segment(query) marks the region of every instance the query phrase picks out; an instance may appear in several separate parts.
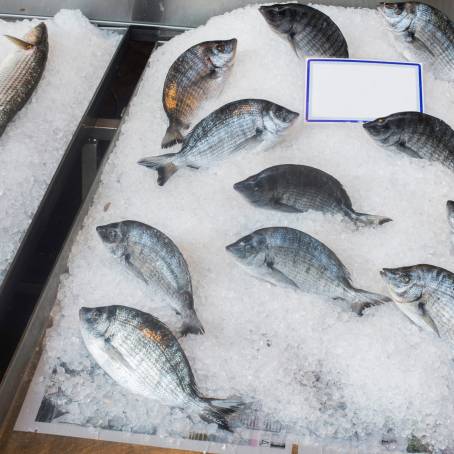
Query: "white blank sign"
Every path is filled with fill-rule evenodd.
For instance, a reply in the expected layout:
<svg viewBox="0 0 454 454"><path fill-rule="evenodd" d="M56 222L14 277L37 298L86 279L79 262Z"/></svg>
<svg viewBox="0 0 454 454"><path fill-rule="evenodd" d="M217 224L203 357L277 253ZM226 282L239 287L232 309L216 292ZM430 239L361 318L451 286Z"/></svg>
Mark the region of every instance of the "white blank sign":
<svg viewBox="0 0 454 454"><path fill-rule="evenodd" d="M423 111L422 78L421 65L416 63L388 62L340 59L307 59L306 98L306 120L318 122L341 122L368 121L397 112L408 111Z"/></svg>

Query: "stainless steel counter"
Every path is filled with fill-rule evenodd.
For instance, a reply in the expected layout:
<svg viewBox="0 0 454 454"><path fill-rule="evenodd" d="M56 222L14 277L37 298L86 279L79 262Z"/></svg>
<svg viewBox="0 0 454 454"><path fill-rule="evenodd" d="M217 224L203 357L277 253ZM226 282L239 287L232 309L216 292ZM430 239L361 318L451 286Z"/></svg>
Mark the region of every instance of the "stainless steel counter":
<svg viewBox="0 0 454 454"><path fill-rule="evenodd" d="M1 0L0 5L0 15L5 14L36 16L52 16L62 8L80 9L84 15L93 20L100 20L114 22L148 22L160 24L192 27L203 24L211 17L254 2L246 0L19 0ZM340 6L368 7L373 8L378 4L378 0L314 0L313 3L328 4ZM426 0L427 3L437 7L454 19L454 0ZM270 3L265 1L259 1L256 3ZM301 3L309 3L307 0Z"/></svg>

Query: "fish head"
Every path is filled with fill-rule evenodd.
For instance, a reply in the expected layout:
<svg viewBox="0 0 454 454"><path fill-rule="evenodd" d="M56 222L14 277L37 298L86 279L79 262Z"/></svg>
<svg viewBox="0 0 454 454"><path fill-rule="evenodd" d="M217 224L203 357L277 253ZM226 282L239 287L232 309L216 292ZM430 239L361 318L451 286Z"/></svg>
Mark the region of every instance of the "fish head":
<svg viewBox="0 0 454 454"><path fill-rule="evenodd" d="M402 132L405 126L405 113L399 113L397 114L393 114L386 117L381 117L371 121L363 123L363 127L372 138L386 146L393 145L399 141Z"/></svg>
<svg viewBox="0 0 454 454"><path fill-rule="evenodd" d="M105 306L103 307L90 308L86 307L80 307L79 314L80 328L83 334L95 337L103 337L105 334L115 316L116 312L115 306Z"/></svg>
<svg viewBox="0 0 454 454"><path fill-rule="evenodd" d="M378 9L392 29L398 32L404 32L409 29L410 26L415 18L417 5L412 2L381 2L378 7Z"/></svg>
<svg viewBox="0 0 454 454"><path fill-rule="evenodd" d="M96 230L102 241L106 245L113 255L118 256L122 256L125 248L126 238L126 233L122 222L117 222L105 225L97 226Z"/></svg>
<svg viewBox="0 0 454 454"><path fill-rule="evenodd" d="M424 283L424 276L421 272L418 266L408 266L410 267L393 268L384 268L380 273L386 284L390 292L393 299L396 303L411 303L420 300L425 286Z"/></svg>
<svg viewBox="0 0 454 454"><path fill-rule="evenodd" d="M237 38L232 38L234 39L226 40L212 41L207 44L207 49L209 54L209 58L212 64L217 68L230 67L234 62L237 46Z"/></svg>
<svg viewBox="0 0 454 454"><path fill-rule="evenodd" d="M449 200L446 204L447 214L448 222L451 229L454 233L454 201Z"/></svg>
<svg viewBox="0 0 454 454"><path fill-rule="evenodd" d="M281 34L288 35L291 31L296 19L295 15L295 8L292 7L292 5L282 4L276 4L272 5L265 5L259 7L259 11L262 15L266 21L274 31Z"/></svg>
<svg viewBox="0 0 454 454"><path fill-rule="evenodd" d="M237 261L246 266L253 266L261 264L265 260L266 248L266 237L258 232L253 233L248 235L227 246L226 245L226 250L234 256Z"/></svg>
<svg viewBox="0 0 454 454"><path fill-rule="evenodd" d="M29 31L24 37L23 40L34 45L37 45L45 41L47 41L47 29L46 25L42 22L36 26Z"/></svg>
<svg viewBox="0 0 454 454"><path fill-rule="evenodd" d="M264 206L268 205L270 200L272 197L272 188L268 187L267 181L263 178L260 177L260 173L256 175L253 175L242 181L236 183L232 186L236 191L242 195L251 203L260 206Z"/></svg>
<svg viewBox="0 0 454 454"><path fill-rule="evenodd" d="M263 118L264 126L267 131L273 135L280 135L295 122L299 115L299 113L290 110L282 106L272 103L270 103L269 109L264 109L263 114Z"/></svg>

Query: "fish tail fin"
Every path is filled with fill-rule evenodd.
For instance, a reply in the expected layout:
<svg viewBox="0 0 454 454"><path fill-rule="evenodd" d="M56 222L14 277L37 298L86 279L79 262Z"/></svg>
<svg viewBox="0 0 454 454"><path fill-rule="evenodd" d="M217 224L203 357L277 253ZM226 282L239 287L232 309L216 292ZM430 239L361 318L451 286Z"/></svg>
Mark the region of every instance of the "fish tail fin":
<svg viewBox="0 0 454 454"><path fill-rule="evenodd" d="M349 217L358 227L363 226L375 226L382 225L388 222L392 222L392 219L384 216L368 214L364 213L352 212L354 213L349 213Z"/></svg>
<svg viewBox="0 0 454 454"><path fill-rule="evenodd" d="M221 399L203 398L204 403L202 411L199 414L202 420L209 423L215 423L222 429L228 431L232 431L227 418L231 415L237 412L245 405L244 402L238 399Z"/></svg>
<svg viewBox="0 0 454 454"><path fill-rule="evenodd" d="M146 157L138 161L138 164L156 170L158 173L158 183L160 186L164 185L167 181L178 169L173 160L176 154L177 153L168 153L170 154L159 155L161 156Z"/></svg>
<svg viewBox="0 0 454 454"><path fill-rule="evenodd" d="M180 331L181 336L185 336L189 334L195 334L197 335L206 333L202 324L198 318L196 313L193 309L190 313L189 311L183 322Z"/></svg>
<svg viewBox="0 0 454 454"><path fill-rule="evenodd" d="M373 306L380 305L386 303L391 302L391 299L387 296L371 292L365 290L353 288L354 294L353 300L351 304L352 311L359 315L362 315L363 311L368 308Z"/></svg>
<svg viewBox="0 0 454 454"><path fill-rule="evenodd" d="M161 148L168 148L183 142L183 136L180 130L184 125L177 122L171 122L167 129L164 137L161 143Z"/></svg>

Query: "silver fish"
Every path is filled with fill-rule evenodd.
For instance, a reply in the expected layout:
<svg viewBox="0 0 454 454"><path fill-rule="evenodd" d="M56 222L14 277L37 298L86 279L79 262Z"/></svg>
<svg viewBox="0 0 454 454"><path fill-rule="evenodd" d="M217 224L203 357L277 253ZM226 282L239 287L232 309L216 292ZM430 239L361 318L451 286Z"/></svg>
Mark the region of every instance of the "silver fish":
<svg viewBox="0 0 454 454"><path fill-rule="evenodd" d="M326 213L343 215L358 226L370 226L381 225L392 220L390 218L356 212L346 191L338 180L326 172L309 166L288 164L270 167L240 182L234 184L234 189L240 193L250 202L259 207L292 213L303 213L310 210L314 210Z"/></svg>
<svg viewBox="0 0 454 454"><path fill-rule="evenodd" d="M144 158L137 163L158 171L158 184L163 185L181 167L189 167L197 169L203 166L208 166L211 162L225 158L251 144L273 141L279 136L292 124L299 114L286 108L265 100L255 99L246 99L229 103L216 110L200 121L184 139L182 147L179 152Z"/></svg>
<svg viewBox="0 0 454 454"><path fill-rule="evenodd" d="M454 170L454 132L452 128L442 120L427 114L416 112L399 112L363 124L363 126L370 136L383 146L405 154L413 158L424 159L431 161L436 161L449 168Z"/></svg>
<svg viewBox="0 0 454 454"><path fill-rule="evenodd" d="M409 47L411 51L408 57L412 59L416 59L433 65L433 72L439 79L454 80L454 23L447 16L437 9L424 3L414 2L385 2L380 4L379 9L391 29L399 39L404 51Z"/></svg>
<svg viewBox="0 0 454 454"><path fill-rule="evenodd" d="M454 201L449 200L451 201L447 201L446 207L447 213L447 217L449 226L452 236L451 238L454 244Z"/></svg>
<svg viewBox="0 0 454 454"><path fill-rule="evenodd" d="M82 307L79 312L81 334L87 349L102 369L118 383L133 393L158 401L162 404L185 409L189 413L198 414L205 422L217 423L220 428L230 430L227 418L241 407L242 403L236 400L223 400L204 397L199 391L187 357L177 340L164 324L151 315L129 307L115 305L93 308Z"/></svg>
<svg viewBox="0 0 454 454"><path fill-rule="evenodd" d="M24 106L33 93L41 78L45 68L48 52L48 41L47 28L44 23L40 23L29 32L21 39L6 35L18 48L6 57L0 64L0 136L2 135L7 125Z"/></svg>
<svg viewBox="0 0 454 454"><path fill-rule="evenodd" d="M241 264L252 274L258 278L279 286L295 288L307 293L323 296L335 300L347 301L351 304L352 310L360 314L367 307L390 301L387 297L353 287L349 272L337 256L325 245L311 236L301 231L285 227L271 227L258 230L225 247L235 258Z"/></svg>
<svg viewBox="0 0 454 454"><path fill-rule="evenodd" d="M234 61L237 44L236 38L231 40L203 42L193 46L180 55L170 68L165 80L162 99L164 108L169 120L169 126L161 144L162 148L166 148L183 141L181 130L189 128L192 116L201 103L215 88L219 88L225 80Z"/></svg>
<svg viewBox="0 0 454 454"><path fill-rule="evenodd" d="M398 308L404 312L415 324L426 330L434 332L442 337L454 342L454 274L445 269L430 265L422 264L411 266L391 269L385 268L381 271L381 275L388 287L391 295Z"/></svg>
<svg viewBox="0 0 454 454"><path fill-rule="evenodd" d="M159 230L140 222L129 220L96 227L96 229L103 242L114 256L118 258L132 273L168 300L172 307L182 317L181 336L189 333L198 334L204 333L203 327L197 316L194 307L191 279L187 264L182 254L172 240Z"/></svg>
<svg viewBox="0 0 454 454"><path fill-rule="evenodd" d="M310 56L348 58L349 56L347 43L339 27L332 21L330 17L318 10L309 6L297 3L284 4L280 3L273 5L260 6L259 10L269 25L280 35L288 39L298 56L303 59Z"/></svg>

